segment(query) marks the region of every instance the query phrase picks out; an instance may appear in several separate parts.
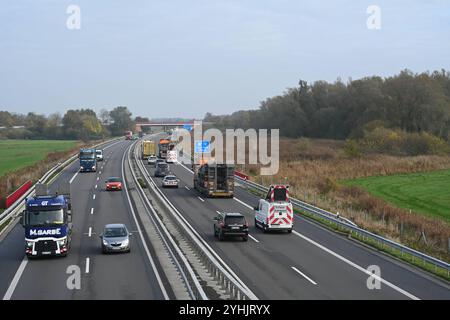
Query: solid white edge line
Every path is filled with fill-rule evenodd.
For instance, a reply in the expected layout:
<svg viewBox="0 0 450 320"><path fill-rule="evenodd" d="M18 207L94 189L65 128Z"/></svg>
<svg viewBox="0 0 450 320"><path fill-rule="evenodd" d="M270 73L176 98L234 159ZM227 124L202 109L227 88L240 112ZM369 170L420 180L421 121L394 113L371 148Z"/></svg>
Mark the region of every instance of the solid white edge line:
<svg viewBox="0 0 450 320"><path fill-rule="evenodd" d="M213 250L205 239L201 236L198 233L187 221L185 218L172 203L168 200L169 205L176 211L178 212L179 218L187 224L191 232L196 235L203 245L211 250L211 252L216 259L221 263L229 268L228 271L231 275L243 288L247 289L249 293L253 296L255 300L259 300L258 299L251 290L238 276L233 270L232 268L227 265L217 253ZM182 167L183 167L187 170L193 173L193 171L184 166L182 163L180 163ZM150 175L147 168L146 167L147 173L147 175L151 176ZM159 187L155 185L156 188L160 189ZM164 193L163 195L162 193L163 197L165 197Z"/></svg>
<svg viewBox="0 0 450 320"><path fill-rule="evenodd" d="M353 262L340 255L309 238L300 234L297 231L293 230L292 233L323 250L337 258L353 267L381 282L402 294L408 297L413 300L420 300L419 298L404 290L395 285L388 281L374 274Z"/></svg>
<svg viewBox="0 0 450 320"><path fill-rule="evenodd" d="M185 186L185 189L189 191L190 190L188 186Z"/></svg>
<svg viewBox="0 0 450 320"><path fill-rule="evenodd" d="M413 300L419 300L421 299L408 292L402 289L388 281L370 272L362 267L351 261L338 254L333 251L310 239L293 230L292 233L307 241L337 258L353 267L370 276L380 281L391 288L408 297ZM254 210L254 208L242 201L234 197L235 200L251 210ZM188 168L182 164L181 164L185 169L193 173L193 171Z"/></svg>
<svg viewBox="0 0 450 320"><path fill-rule="evenodd" d="M3 298L3 300L10 300L21 277L23 273L28 262L28 260L26 256L25 256L22 261L18 269L15 274L13 279L10 284Z"/></svg>
<svg viewBox="0 0 450 320"><path fill-rule="evenodd" d="M14 276L14 277L9 286L3 298L3 300L10 300L21 277L29 260L28 260L26 256L25 256L22 261ZM69 181L70 185L72 183L79 173L79 171L77 171L72 177ZM106 149L122 141L118 142L108 146L103 149Z"/></svg>
<svg viewBox="0 0 450 320"><path fill-rule="evenodd" d="M369 275L385 284L395 290L411 299L416 300L420 300L419 298L404 290L398 287L386 280L375 275L353 262L347 259L333 251L327 248L307 237L302 235L293 229L292 233L298 236L312 244L316 246L330 254L344 262L361 271ZM233 198L237 201L243 205L253 210L253 208L247 204L237 198Z"/></svg>
<svg viewBox="0 0 450 320"><path fill-rule="evenodd" d="M79 171L77 171L72 177L69 181L70 185L79 173Z"/></svg>
<svg viewBox="0 0 450 320"><path fill-rule="evenodd" d="M235 197L233 197L233 199L243 205L252 210L254 210L254 208L241 200Z"/></svg>
<svg viewBox="0 0 450 320"><path fill-rule="evenodd" d="M90 268L90 258L86 258L86 262L85 273L88 274L89 274Z"/></svg>
<svg viewBox="0 0 450 320"><path fill-rule="evenodd" d="M145 251L152 267L154 273L159 285L165 300L169 300L169 297L164 286L152 256L151 255L147 245L144 238L133 207L131 201L130 197L128 193L127 185L124 172L125 154L126 156L129 152L131 145L125 150L122 159L122 164L121 168L122 172L122 178L125 192L132 215L136 225L137 229L139 235Z"/></svg>
<svg viewBox="0 0 450 320"><path fill-rule="evenodd" d="M298 273L303 277L310 282L315 285L317 285L317 283L303 273L295 267L293 266L291 266L292 269Z"/></svg>
<svg viewBox="0 0 450 320"><path fill-rule="evenodd" d="M259 243L259 240L258 240L251 235L249 234L248 236L254 241L257 243Z"/></svg>
<svg viewBox="0 0 450 320"><path fill-rule="evenodd" d="M123 141L124 140L120 140L116 142L103 148L102 150L105 150Z"/></svg>

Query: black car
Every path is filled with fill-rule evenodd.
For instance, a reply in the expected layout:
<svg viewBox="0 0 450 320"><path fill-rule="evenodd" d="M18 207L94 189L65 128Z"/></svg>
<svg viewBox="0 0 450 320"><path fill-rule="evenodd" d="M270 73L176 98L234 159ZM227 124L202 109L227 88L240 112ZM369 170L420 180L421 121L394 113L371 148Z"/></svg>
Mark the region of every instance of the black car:
<svg viewBox="0 0 450 320"><path fill-rule="evenodd" d="M219 241L223 241L225 237L231 236L236 237L242 237L243 241L248 241L248 225L246 220L244 216L240 213L219 213L214 219L214 235L218 237Z"/></svg>
<svg viewBox="0 0 450 320"><path fill-rule="evenodd" d="M154 174L155 177L164 177L170 173L169 166L168 164L164 163L158 163L157 162L156 167Z"/></svg>

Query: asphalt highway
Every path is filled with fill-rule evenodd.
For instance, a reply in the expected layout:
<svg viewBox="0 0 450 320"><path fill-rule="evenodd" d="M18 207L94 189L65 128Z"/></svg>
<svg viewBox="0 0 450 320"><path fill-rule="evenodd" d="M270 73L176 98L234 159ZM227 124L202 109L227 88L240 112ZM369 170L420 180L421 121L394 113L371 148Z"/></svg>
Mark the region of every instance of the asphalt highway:
<svg viewBox="0 0 450 320"><path fill-rule="evenodd" d="M13 299L164 299L164 295L159 285L142 244L137 234L131 237L131 254L102 254L99 236L104 225L110 223L125 223L130 231L137 231L124 191L108 192L104 190L106 178L113 176L122 178L122 158L125 151L130 145L130 140L111 144L104 149L104 161L98 163L97 173L77 173L80 164L76 161L54 182L53 187L60 182L73 179L71 186L73 219L73 237L69 255L64 258L60 257L28 260L24 255L24 232L21 225L17 224L0 245L0 297L7 295ZM67 281L72 272L71 266L77 266L81 273L81 289L68 290Z"/></svg>
<svg viewBox="0 0 450 320"><path fill-rule="evenodd" d="M170 164L170 169L181 181L178 189L161 189L177 209L221 258L256 295L260 299L450 299L450 289L448 284L426 273L328 230L297 214L292 234L282 233L264 233L254 226L253 208L259 198L237 186L234 199L218 199L206 198L193 189L193 176L189 169L179 164ZM121 141L104 148L104 161L100 162L96 173L77 173L79 165L75 162L67 168L53 184L52 188L62 181L71 180L74 231L70 253L67 258L50 258L29 260L24 257L24 230L18 223L0 244L0 297L15 299L166 299L168 294L158 283L159 274L152 267L137 230L125 192L105 192L104 187L106 178L113 176L122 178L122 161L125 152L132 142ZM221 242L213 236L213 218L218 212L239 212L244 214L250 226L250 235L248 243L236 238ZM136 236L131 237L131 253L105 255L101 253L101 244L98 236L104 225L109 223L124 223ZM67 287L68 269L78 267L81 274L81 290L71 290ZM367 269L370 265L379 267L380 275L374 279ZM154 168L146 164L147 169L152 176ZM154 178L157 185L161 187L161 178ZM373 285L379 281L380 286Z"/></svg>
<svg viewBox="0 0 450 320"><path fill-rule="evenodd" d="M239 276L260 299L450 299L450 290L447 284L401 262L386 256L328 230L300 216L296 215L293 233L264 233L259 229L255 228L253 208L258 203L258 197L237 186L234 199L207 198L193 189L193 175L188 168L178 164L170 164L170 169L181 181L178 189L160 188L164 193L189 222ZM238 239L220 242L213 236L213 218L218 212L239 212L245 215L250 227L250 237L247 243ZM379 266L381 282L379 289L367 285L375 280L367 270L369 266ZM154 167L146 165L148 171L153 175ZM161 187L161 178L154 178L157 184Z"/></svg>

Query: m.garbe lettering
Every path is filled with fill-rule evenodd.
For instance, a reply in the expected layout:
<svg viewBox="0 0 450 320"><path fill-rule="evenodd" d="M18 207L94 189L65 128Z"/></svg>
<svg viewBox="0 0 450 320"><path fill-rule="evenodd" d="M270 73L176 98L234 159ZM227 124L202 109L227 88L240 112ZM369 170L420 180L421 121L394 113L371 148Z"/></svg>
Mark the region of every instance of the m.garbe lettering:
<svg viewBox="0 0 450 320"><path fill-rule="evenodd" d="M61 229L59 228L55 229L47 230L35 229L31 229L30 232L30 236L42 236L57 235L61 235Z"/></svg>

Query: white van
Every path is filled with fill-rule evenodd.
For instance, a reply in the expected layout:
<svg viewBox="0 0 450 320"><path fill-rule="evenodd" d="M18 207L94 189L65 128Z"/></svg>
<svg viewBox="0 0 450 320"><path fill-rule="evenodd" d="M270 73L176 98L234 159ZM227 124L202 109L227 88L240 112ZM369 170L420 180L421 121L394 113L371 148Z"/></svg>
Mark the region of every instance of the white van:
<svg viewBox="0 0 450 320"><path fill-rule="evenodd" d="M103 151L101 150L96 150L96 160L99 161L103 161Z"/></svg>
<svg viewBox="0 0 450 320"><path fill-rule="evenodd" d="M255 207L255 226L262 228L266 232L272 230L284 230L290 233L292 232L294 220L292 204L289 199L289 186L281 185L270 186L268 193L265 199L260 199L257 207Z"/></svg>

